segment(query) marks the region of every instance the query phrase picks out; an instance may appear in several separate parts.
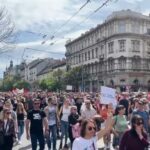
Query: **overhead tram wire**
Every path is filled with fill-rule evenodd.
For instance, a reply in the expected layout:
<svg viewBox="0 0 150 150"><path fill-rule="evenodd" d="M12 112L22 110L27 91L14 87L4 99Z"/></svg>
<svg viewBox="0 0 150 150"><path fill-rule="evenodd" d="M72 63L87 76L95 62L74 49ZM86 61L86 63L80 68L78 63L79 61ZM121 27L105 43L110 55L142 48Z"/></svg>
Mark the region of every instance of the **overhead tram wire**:
<svg viewBox="0 0 150 150"><path fill-rule="evenodd" d="M53 31L55 32L51 35L53 36L50 36L50 38L51 40L55 38L55 34L57 33L67 24L82 10L91 0L86 0L86 2L76 11L78 12L76 12L63 24L57 29L59 30ZM39 32L40 33L31 31L25 31L25 32L36 35L44 37L43 38L43 39L49 36L48 35L48 34L41 33ZM47 40L48 42L48 39L44 41L40 44L45 44L46 42Z"/></svg>
<svg viewBox="0 0 150 150"><path fill-rule="evenodd" d="M57 52L52 52L39 49L32 48L26 47L25 47L22 54L21 58L21 62L25 61L24 60L24 55L26 50L31 50L35 51L48 53L58 55L63 55L64 57L65 54Z"/></svg>
<svg viewBox="0 0 150 150"><path fill-rule="evenodd" d="M36 35L41 36L44 38L48 35L45 34L40 32L26 31L25 32Z"/></svg>
<svg viewBox="0 0 150 150"><path fill-rule="evenodd" d="M43 52L57 55L64 55L64 53L57 52L53 52L39 49L31 48L26 47L25 50L30 50Z"/></svg>
<svg viewBox="0 0 150 150"><path fill-rule="evenodd" d="M79 13L91 0L87 0L77 11L78 12L76 12L64 23L57 29L59 30L54 31L54 32L50 38L51 40L55 38L56 34L65 26ZM43 44L47 43L45 42L48 41L48 39L44 41L41 43Z"/></svg>
<svg viewBox="0 0 150 150"><path fill-rule="evenodd" d="M104 2L96 9L84 19L78 24L77 24L70 29L71 30L75 29L77 27L90 18L90 17L101 9L108 4L109 1L111 2L112 0L107 0ZM60 39L58 40L54 40L56 41L52 42L53 44L50 43L51 46L55 44L56 42L60 41Z"/></svg>
<svg viewBox="0 0 150 150"><path fill-rule="evenodd" d="M76 12L63 24L62 25L55 33L54 31L54 34L58 33L61 29L62 28L67 24L68 24L69 21L71 21L71 19L75 17L86 5L91 1L89 0L88 0L85 2L86 3L82 5L77 12Z"/></svg>

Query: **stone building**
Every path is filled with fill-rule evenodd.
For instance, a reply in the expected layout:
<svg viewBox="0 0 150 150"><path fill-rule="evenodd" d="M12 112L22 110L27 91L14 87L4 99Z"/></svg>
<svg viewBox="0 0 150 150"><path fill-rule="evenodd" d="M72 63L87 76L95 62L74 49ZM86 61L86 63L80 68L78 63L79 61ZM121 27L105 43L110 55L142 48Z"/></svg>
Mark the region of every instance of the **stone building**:
<svg viewBox="0 0 150 150"><path fill-rule="evenodd" d="M83 75L86 71L90 76L83 78L83 91L98 91L101 85L105 85L113 87L118 87L122 89L126 86L134 88L136 91L140 87L146 87L150 85L150 16L147 16L140 13L129 10L123 10L121 11L114 12L101 24L100 24L86 32L76 39L71 41L67 41L66 46L66 56L67 64L68 68L72 68L77 66L81 66L83 70Z"/></svg>

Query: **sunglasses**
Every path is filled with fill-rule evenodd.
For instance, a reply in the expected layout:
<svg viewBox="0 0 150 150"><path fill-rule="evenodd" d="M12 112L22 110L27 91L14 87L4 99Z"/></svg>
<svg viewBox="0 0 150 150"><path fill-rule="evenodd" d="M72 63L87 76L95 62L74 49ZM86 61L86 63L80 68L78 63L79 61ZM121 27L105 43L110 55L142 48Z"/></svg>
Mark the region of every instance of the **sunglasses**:
<svg viewBox="0 0 150 150"><path fill-rule="evenodd" d="M40 103L34 103L34 105L40 105Z"/></svg>
<svg viewBox="0 0 150 150"><path fill-rule="evenodd" d="M6 112L6 114L11 114L11 112Z"/></svg>
<svg viewBox="0 0 150 150"><path fill-rule="evenodd" d="M86 105L90 105L92 103L86 103Z"/></svg>
<svg viewBox="0 0 150 150"><path fill-rule="evenodd" d="M139 125L143 124L142 125L145 123L141 122L137 122L136 124Z"/></svg>
<svg viewBox="0 0 150 150"><path fill-rule="evenodd" d="M96 128L94 127L88 127L88 130L91 131L93 130L96 131Z"/></svg>

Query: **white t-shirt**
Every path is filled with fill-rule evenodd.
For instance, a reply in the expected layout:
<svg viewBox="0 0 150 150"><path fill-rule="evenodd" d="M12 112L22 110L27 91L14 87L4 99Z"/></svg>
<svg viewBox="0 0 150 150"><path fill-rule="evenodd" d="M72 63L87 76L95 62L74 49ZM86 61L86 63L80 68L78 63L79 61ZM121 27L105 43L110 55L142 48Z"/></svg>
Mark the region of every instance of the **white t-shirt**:
<svg viewBox="0 0 150 150"><path fill-rule="evenodd" d="M48 121L48 125L51 126L56 124L57 117L56 114L57 113L56 110L56 106L50 106L49 109Z"/></svg>
<svg viewBox="0 0 150 150"><path fill-rule="evenodd" d="M68 122L68 117L70 114L70 106L67 108L63 107L62 113L62 117L61 120L67 122Z"/></svg>
<svg viewBox="0 0 150 150"><path fill-rule="evenodd" d="M85 139L81 137L77 138L74 140L72 150L98 150L97 145L97 136L94 137L90 139Z"/></svg>

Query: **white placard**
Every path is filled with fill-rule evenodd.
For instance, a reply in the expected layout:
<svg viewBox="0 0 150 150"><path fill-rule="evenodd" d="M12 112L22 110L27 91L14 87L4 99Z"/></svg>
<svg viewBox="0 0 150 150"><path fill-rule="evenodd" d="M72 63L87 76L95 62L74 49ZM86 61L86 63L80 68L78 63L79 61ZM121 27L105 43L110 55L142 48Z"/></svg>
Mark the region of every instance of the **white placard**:
<svg viewBox="0 0 150 150"><path fill-rule="evenodd" d="M68 90L72 91L72 85L67 85L66 88L66 90Z"/></svg>
<svg viewBox="0 0 150 150"><path fill-rule="evenodd" d="M115 89L103 86L101 86L101 104L108 104L112 103L114 107L115 106L117 105L116 94L116 90Z"/></svg>

